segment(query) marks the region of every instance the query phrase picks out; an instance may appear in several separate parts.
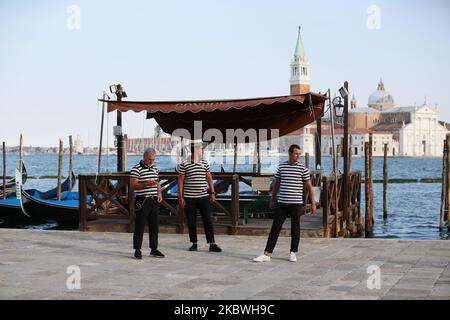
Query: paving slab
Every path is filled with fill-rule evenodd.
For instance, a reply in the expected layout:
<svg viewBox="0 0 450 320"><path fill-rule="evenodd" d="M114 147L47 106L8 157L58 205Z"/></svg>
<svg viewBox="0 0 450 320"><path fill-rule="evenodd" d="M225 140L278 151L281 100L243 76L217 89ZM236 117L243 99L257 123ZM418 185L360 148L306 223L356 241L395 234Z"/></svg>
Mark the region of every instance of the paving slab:
<svg viewBox="0 0 450 320"><path fill-rule="evenodd" d="M263 251L267 238L256 236L237 236L217 235L216 241L223 249L223 253L210 253L206 242L199 242L199 252L188 252L189 243L187 235L159 234L160 249L167 257L163 259L149 257L148 237L144 238L143 260L133 259L132 234L118 233L0 229L0 299L28 299L35 300L58 299L71 299L126 300L131 299L164 300L170 299L183 300L272 300L329 299L333 300L386 299L450 299L450 241L426 241L375 239L336 239L314 238L301 239L297 263L288 262L290 238L280 237L270 263L255 263L251 260ZM378 278L380 287L376 287Z"/></svg>

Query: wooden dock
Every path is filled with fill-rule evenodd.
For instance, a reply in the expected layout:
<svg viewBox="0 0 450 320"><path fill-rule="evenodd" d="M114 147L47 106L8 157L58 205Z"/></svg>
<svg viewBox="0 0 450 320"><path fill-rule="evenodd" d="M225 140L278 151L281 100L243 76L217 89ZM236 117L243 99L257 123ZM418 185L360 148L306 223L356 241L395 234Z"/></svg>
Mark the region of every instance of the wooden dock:
<svg viewBox="0 0 450 320"><path fill-rule="evenodd" d="M337 186L337 198L335 194L335 177L323 177L319 174L311 173L311 179L312 183L320 193L319 200L315 202L318 210L315 215L310 215L310 198L305 190L306 215L301 217L301 237L357 237L362 235L363 231L361 212L361 172L351 172L349 178L349 185L346 194L348 201L344 201L343 175L338 177ZM80 231L101 231L132 232L134 228L134 199L130 187L130 176L125 174L110 174L106 175L89 176L83 175L79 176L80 199L85 199L87 195L92 195L92 203L80 200ZM251 186L251 179L264 176L256 173L213 173L213 178L221 182L216 187L216 192L223 190L232 189L229 196L219 195L212 207L214 226L217 234L240 235L268 235L270 231L272 220L266 218L272 213L268 206L268 196L263 194L247 196L240 195L239 184L244 183ZM160 173L164 200L161 205L160 226L161 232L187 234L187 228L183 210L178 207L178 199L168 192L177 185L177 173ZM282 230L283 235L290 235L290 219L288 218ZM265 202L263 209L253 207L256 201ZM344 217L344 203L349 204ZM267 178L272 176L263 175Z"/></svg>
<svg viewBox="0 0 450 320"><path fill-rule="evenodd" d="M266 236L269 234L273 219L261 218L248 218L245 224L241 222L236 228L236 235L261 236ZM310 214L302 216L300 220L301 232L301 238L320 238L324 237L324 233L321 210L318 210L317 214L313 215ZM89 223L87 231L100 232L127 232L128 224L125 220L102 220ZM187 226L183 226L181 232L179 224L169 223L160 224L159 233L170 233L187 234L188 232ZM229 235L231 231L231 224L224 222L218 222L213 216L213 219L215 234L224 235ZM291 234L291 229L290 219L288 218L284 224L279 236L284 236L289 237ZM198 222L198 234L203 234L204 232L203 226L199 220Z"/></svg>

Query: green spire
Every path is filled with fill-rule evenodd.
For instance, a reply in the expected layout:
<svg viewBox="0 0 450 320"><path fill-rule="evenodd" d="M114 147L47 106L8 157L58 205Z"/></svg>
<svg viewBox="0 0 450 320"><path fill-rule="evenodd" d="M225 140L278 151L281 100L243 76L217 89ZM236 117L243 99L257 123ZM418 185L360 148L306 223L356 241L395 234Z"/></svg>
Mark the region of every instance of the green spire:
<svg viewBox="0 0 450 320"><path fill-rule="evenodd" d="M305 56L305 53L303 44L301 36L301 27L299 27L298 34L297 42L294 55L296 57L300 57Z"/></svg>

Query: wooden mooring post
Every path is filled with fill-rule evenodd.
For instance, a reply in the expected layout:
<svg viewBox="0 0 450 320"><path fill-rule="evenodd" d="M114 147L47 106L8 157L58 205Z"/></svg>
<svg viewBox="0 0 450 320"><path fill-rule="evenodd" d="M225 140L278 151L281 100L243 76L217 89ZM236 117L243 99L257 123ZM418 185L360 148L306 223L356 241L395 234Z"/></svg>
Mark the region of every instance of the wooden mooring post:
<svg viewBox="0 0 450 320"><path fill-rule="evenodd" d="M62 166L63 148L63 143L61 139L60 138L59 142L58 165L58 169L57 188L57 200L60 201L61 199L61 186L62 170Z"/></svg>
<svg viewBox="0 0 450 320"><path fill-rule="evenodd" d="M6 199L6 146L4 141L2 144L3 162L3 199Z"/></svg>
<svg viewBox="0 0 450 320"><path fill-rule="evenodd" d="M23 138L22 134L20 134L19 147L19 166L20 176L22 176L23 160L22 156Z"/></svg>
<svg viewBox="0 0 450 320"><path fill-rule="evenodd" d="M450 210L450 134L447 134L446 137L447 150L446 169L446 206L447 220L448 230L450 230L450 225L449 220Z"/></svg>
<svg viewBox="0 0 450 320"><path fill-rule="evenodd" d="M69 187L68 191L72 191L72 182L73 176L72 178L73 164L73 146L72 137L70 134L69 139Z"/></svg>
<svg viewBox="0 0 450 320"><path fill-rule="evenodd" d="M388 217L387 198L388 178L387 156L387 154L388 145L384 143L384 152L383 171L383 218L385 221Z"/></svg>
<svg viewBox="0 0 450 320"><path fill-rule="evenodd" d="M370 208L371 208L370 201L371 195L370 172L370 142L365 142L365 234L366 238L370 238L373 233L373 221Z"/></svg>
<svg viewBox="0 0 450 320"><path fill-rule="evenodd" d="M442 174L442 182L441 195L440 216L440 222L439 226L440 230L443 230L445 225L444 221L444 217L447 209L447 189L448 165L447 167L449 152L449 146L446 139L443 142L443 153Z"/></svg>
<svg viewBox="0 0 450 320"><path fill-rule="evenodd" d="M369 135L369 174L370 178L369 181L370 189L369 187L370 193L369 199L370 201L370 214L372 221L372 229L375 222L374 219L375 219L374 212L374 203L373 182L373 148L374 150L373 143L373 136L371 132Z"/></svg>

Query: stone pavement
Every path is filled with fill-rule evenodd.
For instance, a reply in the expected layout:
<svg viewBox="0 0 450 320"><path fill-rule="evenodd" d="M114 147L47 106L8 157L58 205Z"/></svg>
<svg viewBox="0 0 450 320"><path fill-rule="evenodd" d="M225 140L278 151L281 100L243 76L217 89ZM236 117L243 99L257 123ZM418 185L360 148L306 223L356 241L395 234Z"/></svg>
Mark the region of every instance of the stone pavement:
<svg viewBox="0 0 450 320"><path fill-rule="evenodd" d="M132 256L132 234L116 233L98 233L71 231L47 231L0 229L0 299L197 299L230 300L326 299L450 299L450 241L421 241L366 239L301 239L298 263L288 262L290 238L280 238L270 263L255 263L250 260L262 252L267 237L231 236L217 236L216 242L225 250L221 253L208 253L206 242L199 242L199 252L188 252L188 235L160 234L160 249L167 257L163 259L148 257L148 250L143 250L143 260L135 260ZM66 283L73 284L75 273L67 272L68 267L76 265L81 272L80 289L69 289ZM370 265L379 267L380 289L376 289L377 271L367 272ZM143 244L148 245L148 235ZM374 289L368 289L368 282Z"/></svg>

